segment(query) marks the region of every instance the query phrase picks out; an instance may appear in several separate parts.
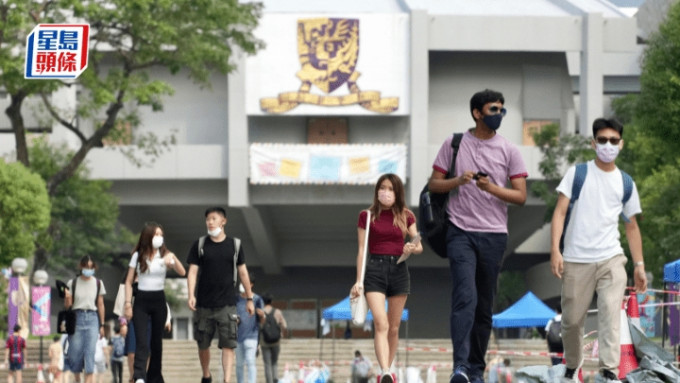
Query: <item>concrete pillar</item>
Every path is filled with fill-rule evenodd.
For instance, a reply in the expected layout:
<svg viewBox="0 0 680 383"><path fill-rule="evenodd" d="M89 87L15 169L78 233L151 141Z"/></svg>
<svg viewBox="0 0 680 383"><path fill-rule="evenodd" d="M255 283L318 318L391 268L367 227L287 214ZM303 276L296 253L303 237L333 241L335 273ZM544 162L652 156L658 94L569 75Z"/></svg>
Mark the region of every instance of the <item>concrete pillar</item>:
<svg viewBox="0 0 680 383"><path fill-rule="evenodd" d="M578 130L581 135L590 136L592 123L596 118L600 117L603 112L603 62L604 58L603 49L603 32L604 22L602 14L596 13L587 13L583 15L582 32L581 69L579 86L580 100L580 108L579 125Z"/></svg>
<svg viewBox="0 0 680 383"><path fill-rule="evenodd" d="M407 187L410 198L406 203L412 206L418 206L420 191L430 175L431 164L427 164L427 156L429 132L428 107L429 101L429 65L428 28L429 24L427 11L421 9L411 10L410 19L411 24L410 43L410 85L411 93L410 136L410 150L409 167L410 179Z"/></svg>
<svg viewBox="0 0 680 383"><path fill-rule="evenodd" d="M245 55L239 52L234 52L234 60L237 64L235 70L228 75L228 145L227 149L228 183L228 205L232 207L244 207L249 205L248 185L249 165L249 155L248 122L245 103L245 78L246 64Z"/></svg>

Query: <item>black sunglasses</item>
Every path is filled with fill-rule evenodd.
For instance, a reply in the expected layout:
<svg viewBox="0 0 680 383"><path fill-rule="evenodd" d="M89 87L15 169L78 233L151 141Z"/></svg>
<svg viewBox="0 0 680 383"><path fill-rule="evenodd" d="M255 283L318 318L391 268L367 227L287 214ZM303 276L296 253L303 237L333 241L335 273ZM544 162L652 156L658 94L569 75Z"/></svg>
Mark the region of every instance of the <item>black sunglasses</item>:
<svg viewBox="0 0 680 383"><path fill-rule="evenodd" d="M499 113L503 116L505 116L507 112L508 111L504 108L496 106L491 106L490 108L489 106L489 111L492 115L499 114Z"/></svg>
<svg viewBox="0 0 680 383"><path fill-rule="evenodd" d="M599 136L597 137L596 138L596 142L603 145L609 142L613 145L618 145L621 140L621 138L615 137L609 137Z"/></svg>

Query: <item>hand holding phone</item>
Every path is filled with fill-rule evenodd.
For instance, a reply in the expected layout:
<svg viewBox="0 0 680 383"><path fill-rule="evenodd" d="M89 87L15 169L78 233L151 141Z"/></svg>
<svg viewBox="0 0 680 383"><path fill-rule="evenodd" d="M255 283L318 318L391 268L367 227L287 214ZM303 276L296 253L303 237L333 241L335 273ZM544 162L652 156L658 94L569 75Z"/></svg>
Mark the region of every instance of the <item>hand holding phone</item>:
<svg viewBox="0 0 680 383"><path fill-rule="evenodd" d="M481 176L482 177L488 177L488 174L484 172L480 171L479 171L473 176L473 180L479 180Z"/></svg>

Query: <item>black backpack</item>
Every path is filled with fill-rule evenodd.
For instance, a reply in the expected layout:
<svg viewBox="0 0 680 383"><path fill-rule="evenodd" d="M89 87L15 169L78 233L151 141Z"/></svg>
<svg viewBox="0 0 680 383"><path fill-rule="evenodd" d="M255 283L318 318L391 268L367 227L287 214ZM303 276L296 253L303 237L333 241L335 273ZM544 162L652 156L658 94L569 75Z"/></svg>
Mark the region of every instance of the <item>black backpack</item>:
<svg viewBox="0 0 680 383"><path fill-rule="evenodd" d="M427 183L420 194L418 225L421 235L427 245L438 255L443 258L447 258L447 251L446 236L449 218L446 210L448 203L449 193L434 193L429 191ZM459 148L463 136L462 132L454 134L451 142L451 146L453 150L451 164L445 178L451 178L455 176L455 163Z"/></svg>
<svg viewBox="0 0 680 383"><path fill-rule="evenodd" d="M263 338L266 343L275 343L279 341L281 337L281 329L276 319L274 314L277 309L273 309L271 313L265 315L265 322L262 327L262 332Z"/></svg>

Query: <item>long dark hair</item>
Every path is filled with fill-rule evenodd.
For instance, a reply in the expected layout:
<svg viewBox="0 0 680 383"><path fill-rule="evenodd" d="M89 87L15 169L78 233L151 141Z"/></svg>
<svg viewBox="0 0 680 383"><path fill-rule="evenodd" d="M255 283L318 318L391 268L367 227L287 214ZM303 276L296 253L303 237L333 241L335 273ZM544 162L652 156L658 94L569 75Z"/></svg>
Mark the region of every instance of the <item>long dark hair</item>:
<svg viewBox="0 0 680 383"><path fill-rule="evenodd" d="M394 218L393 224L401 229L402 233L405 235L408 229L407 226L407 219L409 214L411 214L410 210L406 207L405 198L405 190L400 177L395 174L390 173L386 173L379 178L375 186L373 202L369 209L372 215L371 220L373 222L379 217L381 210L381 205L378 199L378 195L380 187L384 180L389 180L392 185L395 197L395 201L391 208Z"/></svg>
<svg viewBox="0 0 680 383"><path fill-rule="evenodd" d="M163 228L160 224L153 222L147 222L145 225L140 234L138 242L131 254L138 253L138 264L140 268L140 272L143 273L147 271L148 267L147 261L155 251L153 247L152 241L157 229L160 228L164 232ZM166 246L164 241L163 245L159 249L161 257L164 257L169 251Z"/></svg>

